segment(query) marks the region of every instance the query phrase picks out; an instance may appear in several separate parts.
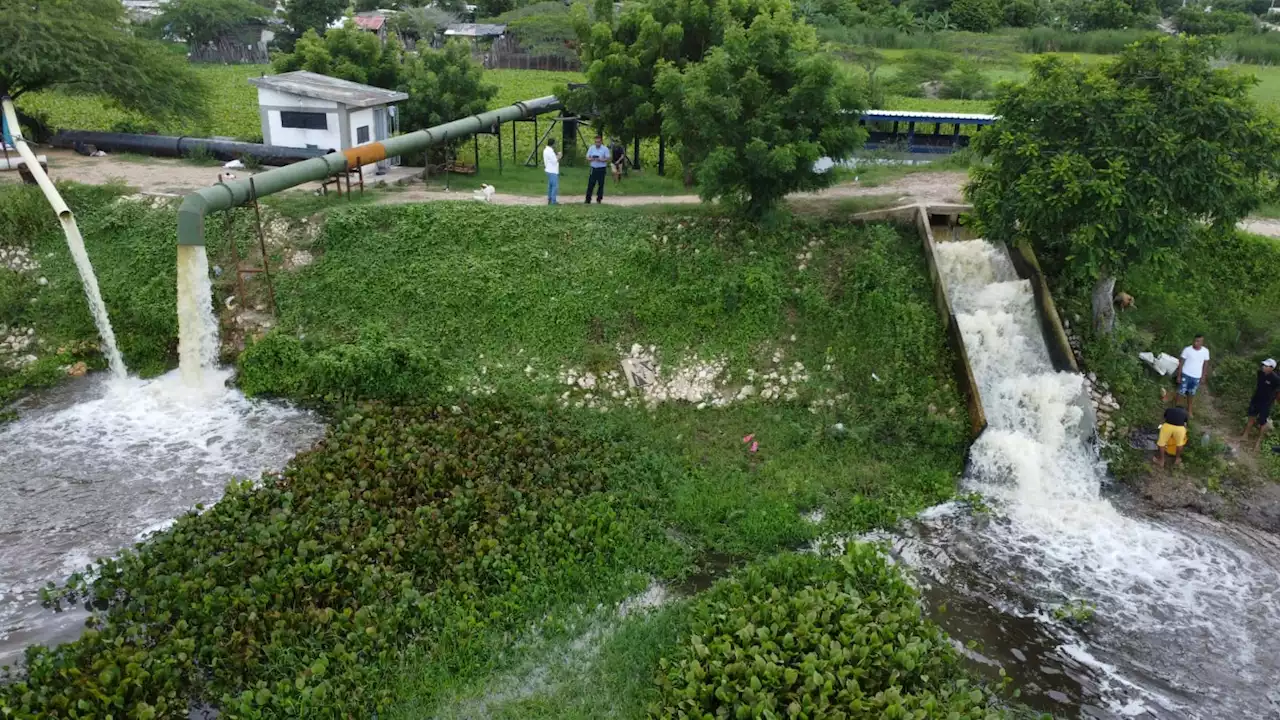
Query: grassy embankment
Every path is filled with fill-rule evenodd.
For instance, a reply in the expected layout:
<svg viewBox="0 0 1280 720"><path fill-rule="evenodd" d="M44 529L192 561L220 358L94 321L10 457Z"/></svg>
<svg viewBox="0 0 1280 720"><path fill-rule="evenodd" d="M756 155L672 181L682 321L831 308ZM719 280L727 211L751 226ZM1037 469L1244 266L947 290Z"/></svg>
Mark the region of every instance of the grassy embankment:
<svg viewBox="0 0 1280 720"><path fill-rule="evenodd" d="M96 634L33 658L31 684L0 692L0 708L80 707L82 717L108 712L171 715L194 695L242 717L366 715L376 705L408 718L480 697L495 716L641 717L648 708L713 707L715 686L730 679L729 694L808 707L852 702L839 665L861 667L867 712L893 714L894 696L869 697L879 689L902 684L902 707L968 707L964 717L981 717L988 698L963 684L953 650L920 620L912 595L874 560L855 554L849 567L787 556L761 571L792 590L783 616L728 585L692 601L620 619L596 609L643 588L649 576L677 584L690 573L774 556L824 535L879 527L951 495L961 466L966 426L916 240L886 227L861 228L825 219L788 218L767 229L730 222L702 209L643 212L619 208L502 208L463 203L335 210L307 248L317 261L278 277L281 328L241 356L245 389L329 401L342 408L329 442L259 489L239 485L223 502L110 565L98 585L72 588L110 602ZM110 191L72 188L70 192L129 364L154 372L173 364L173 208L110 200ZM27 189L9 188L0 207L24 208L3 238L31 243L50 284L34 287L5 274L3 290L25 302L22 319L51 342L92 342L93 331L61 241ZM718 360L733 401L718 409L671 401L647 409L634 392L602 390L631 344L655 345L666 377L678 366ZM775 666L732 666L707 658L691 631L734 632L741 649L709 644L716 658L780 643ZM487 692L530 662L540 665L561 658L518 694ZM359 397L439 404L440 411L352 408ZM808 667L802 655L838 638L847 662ZM810 628L804 614L829 607L856 618L848 627ZM783 397L735 399L749 371ZM596 378L596 387L569 386L558 376L564 368ZM850 572L845 590L820 589ZM212 227L214 263L226 253ZM215 299L230 291L224 275ZM758 453L742 442L754 433Z"/></svg>
<svg viewBox="0 0 1280 720"><path fill-rule="evenodd" d="M1280 310L1280 249L1275 240L1238 232L1215 238L1205 231L1171 261L1147 264L1130 270L1117 284L1117 289L1135 296L1135 309L1119 313L1115 336L1104 339L1088 335L1088 291L1071 292L1059 305L1077 328L1086 331L1084 354L1088 368L1107 380L1122 408L1115 421L1118 428L1153 427L1161 421L1161 390L1174 391L1169 378L1160 379L1136 358L1140 351L1177 355L1196 333L1203 333L1214 357L1208 395L1198 396L1186 456L1186 474L1204 488L1222 494L1229 503L1244 498L1257 483L1280 481L1280 457L1269 451L1276 438L1264 443L1261 454L1253 455L1252 440L1242 448L1243 457L1231 457L1223 441L1234 441L1243 428L1245 410L1254 386L1254 374L1262 359L1280 354ZM1112 469L1122 479L1137 480L1150 471L1143 454L1129 447L1124 437L1108 451ZM1202 445L1199 438L1207 431L1211 436L1210 444Z"/></svg>

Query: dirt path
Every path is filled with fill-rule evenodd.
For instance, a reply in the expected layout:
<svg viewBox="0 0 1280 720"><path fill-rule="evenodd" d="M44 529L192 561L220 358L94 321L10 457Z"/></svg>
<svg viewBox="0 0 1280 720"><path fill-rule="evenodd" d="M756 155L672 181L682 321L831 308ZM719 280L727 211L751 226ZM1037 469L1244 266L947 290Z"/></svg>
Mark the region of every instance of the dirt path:
<svg viewBox="0 0 1280 720"><path fill-rule="evenodd" d="M791 198L800 200L819 199L833 199L880 196L898 196L904 203L913 202L954 203L962 202L962 186L968 174L954 172L926 172L914 173L884 184L871 186L844 184L820 191L793 194ZM472 190L449 192L413 185L407 190L389 194L378 200L378 204L393 204L448 200L472 199ZM696 195L681 194L675 195L626 196L606 197L605 205L631 206L661 204L696 204L701 201ZM491 203L506 205L536 205L545 203L545 198L541 196L503 194L499 192L492 197ZM566 197L565 203L574 201Z"/></svg>
<svg viewBox="0 0 1280 720"><path fill-rule="evenodd" d="M85 157L68 150L41 147L39 153L48 156L50 174L55 181L72 181L98 185L120 182L146 194L161 195L184 195L217 182L221 168L216 165L199 165L176 159L110 155L103 157ZM879 196L896 196L906 202L920 201L953 203L962 201L961 189L966 177L965 172L922 172L910 174L890 182L874 186L847 184L812 193L800 193L792 197L799 199L834 199ZM450 192L427 188L414 183L397 192L388 193L376 202L393 204L448 200L471 200L472 190ZM606 198L606 204L627 206L661 204L695 204L701 201L695 194L623 196ZM536 205L544 202L542 195L513 195L499 192L491 202L507 205ZM0 181L16 182L19 178L13 173L2 173ZM299 187L303 192L318 189L319 184L309 183ZM249 173L242 170L234 172L243 178Z"/></svg>

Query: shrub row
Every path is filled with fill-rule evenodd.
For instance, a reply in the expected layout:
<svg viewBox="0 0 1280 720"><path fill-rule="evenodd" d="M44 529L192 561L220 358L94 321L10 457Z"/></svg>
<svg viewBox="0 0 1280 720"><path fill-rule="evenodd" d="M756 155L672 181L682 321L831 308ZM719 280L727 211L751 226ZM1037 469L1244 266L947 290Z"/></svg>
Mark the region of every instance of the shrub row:
<svg viewBox="0 0 1280 720"><path fill-rule="evenodd" d="M433 397L442 387L442 372L439 359L427 349L407 342L380 338L322 347L311 345L296 337L276 332L249 344L238 360L239 373L238 386L249 395L265 394L299 399L335 402L369 399L381 399L397 401Z"/></svg>
<svg viewBox="0 0 1280 720"><path fill-rule="evenodd" d="M693 607L688 636L673 655L661 659L661 696L651 715L661 718L1002 718L993 692L966 679L959 655L942 631L922 616L917 594L871 545L854 543L836 560L809 555L782 555L718 584Z"/></svg>
<svg viewBox="0 0 1280 720"><path fill-rule="evenodd" d="M613 567L620 547L639 547L619 513L624 504L609 493L634 466L611 438L574 435L549 417L497 409L367 408L343 418L314 450L299 455L282 474L264 476L261 487L236 482L217 506L182 517L172 528L91 569L94 579L75 575L65 588L46 593L50 604L82 603L95 611L82 638L53 649L29 648L23 677L0 688L0 718L187 717L189 703L211 704L228 717L368 717L391 700L379 677L410 641L446 633L452 637L524 617L529 603Z"/></svg>

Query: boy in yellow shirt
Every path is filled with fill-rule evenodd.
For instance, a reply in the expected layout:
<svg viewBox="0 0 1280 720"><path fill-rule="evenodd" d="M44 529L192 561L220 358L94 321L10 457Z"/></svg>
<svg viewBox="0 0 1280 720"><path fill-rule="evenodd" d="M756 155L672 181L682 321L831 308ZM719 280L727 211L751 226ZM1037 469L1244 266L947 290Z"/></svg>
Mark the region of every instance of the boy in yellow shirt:
<svg viewBox="0 0 1280 720"><path fill-rule="evenodd" d="M1174 465L1179 466L1182 462L1181 453L1187 442L1187 427L1188 414L1185 409L1178 407L1167 408L1164 417L1165 422L1160 426L1155 457L1153 459L1160 467L1164 467L1166 456L1174 457Z"/></svg>

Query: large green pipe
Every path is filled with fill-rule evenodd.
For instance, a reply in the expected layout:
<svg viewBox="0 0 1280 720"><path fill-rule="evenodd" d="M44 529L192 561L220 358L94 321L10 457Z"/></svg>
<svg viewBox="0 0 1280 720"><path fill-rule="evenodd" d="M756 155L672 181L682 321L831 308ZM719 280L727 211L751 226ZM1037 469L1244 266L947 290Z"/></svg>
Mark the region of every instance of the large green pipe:
<svg viewBox="0 0 1280 720"><path fill-rule="evenodd" d="M253 192L262 197L308 182L315 181L355 168L359 164L371 164L386 158L421 151L429 147L485 130L495 125L561 109L561 104L555 96L546 96L381 141L370 143L253 175L252 190L249 178L219 183L186 196L178 210L178 245L204 245L204 219L209 212L228 209L247 202Z"/></svg>

